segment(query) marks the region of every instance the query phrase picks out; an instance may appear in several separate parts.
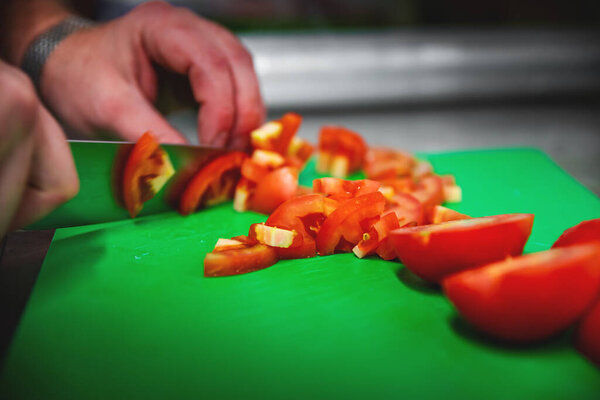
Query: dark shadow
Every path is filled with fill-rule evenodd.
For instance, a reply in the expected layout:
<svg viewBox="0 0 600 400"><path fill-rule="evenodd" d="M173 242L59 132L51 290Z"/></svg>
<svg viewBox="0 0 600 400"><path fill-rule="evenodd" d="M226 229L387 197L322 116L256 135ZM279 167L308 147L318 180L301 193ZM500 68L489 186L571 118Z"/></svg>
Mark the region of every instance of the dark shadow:
<svg viewBox="0 0 600 400"><path fill-rule="evenodd" d="M517 343L505 342L494 338L484 333L479 331L456 313L449 318L449 323L453 331L460 336L481 346L488 347L492 347L498 349L517 353L522 352L542 352L561 351L572 346L572 328L566 331L545 340L532 343Z"/></svg>
<svg viewBox="0 0 600 400"><path fill-rule="evenodd" d="M403 284L409 288L424 294L435 295L441 295L443 294L440 286L436 284L430 283L418 277L405 267L401 267L396 271L396 275Z"/></svg>

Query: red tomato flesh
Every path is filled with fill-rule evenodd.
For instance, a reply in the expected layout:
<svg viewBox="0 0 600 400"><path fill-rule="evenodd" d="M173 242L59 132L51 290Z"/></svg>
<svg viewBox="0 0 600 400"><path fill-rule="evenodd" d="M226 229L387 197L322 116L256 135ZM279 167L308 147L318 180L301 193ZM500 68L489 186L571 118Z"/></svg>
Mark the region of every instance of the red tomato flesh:
<svg viewBox="0 0 600 400"><path fill-rule="evenodd" d="M596 219L584 221L564 231L563 233L553 245L553 248L585 243L597 241L600 241L600 218Z"/></svg>
<svg viewBox="0 0 600 400"><path fill-rule="evenodd" d="M593 244L555 249L500 261L450 276L443 281L443 290L463 317L479 329L499 339L514 342L529 342L541 340L552 336L564 330L578 319L597 297L600 290L600 246Z"/></svg>
<svg viewBox="0 0 600 400"><path fill-rule="evenodd" d="M204 275L207 277L216 277L242 274L266 268L277 262L277 253L273 248L250 240L243 240L243 237L232 238L245 245L240 248L227 249L219 251L216 250L206 255L204 261Z"/></svg>
<svg viewBox="0 0 600 400"><path fill-rule="evenodd" d="M296 169L291 167L282 167L271 172L264 176L256 185L250 201L250 209L257 212L265 214L269 214L275 210L279 205L295 196L298 186L298 173Z"/></svg>
<svg viewBox="0 0 600 400"><path fill-rule="evenodd" d="M446 276L463 270L503 259L507 257L520 255L531 232L534 216L530 214L507 214L501 215L448 222L432 225L425 225L398 229L391 232L390 237L398 257L407 268L420 277L431 282L438 282Z"/></svg>
<svg viewBox="0 0 600 400"><path fill-rule="evenodd" d="M595 304L584 316L579 324L575 337L575 344L577 349L587 358L599 367L600 367L600 299Z"/></svg>
<svg viewBox="0 0 600 400"><path fill-rule="evenodd" d="M453 221L457 220L470 219L471 217L440 205L436 205L433 209L431 214L429 218L429 222L433 224L437 224L443 222Z"/></svg>

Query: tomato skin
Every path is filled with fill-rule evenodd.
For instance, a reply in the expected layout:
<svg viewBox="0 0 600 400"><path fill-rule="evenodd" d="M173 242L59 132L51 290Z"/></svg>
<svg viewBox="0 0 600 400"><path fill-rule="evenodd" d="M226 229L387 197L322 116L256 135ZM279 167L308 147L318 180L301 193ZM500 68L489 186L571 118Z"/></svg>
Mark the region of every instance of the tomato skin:
<svg viewBox="0 0 600 400"><path fill-rule="evenodd" d="M579 323L575 336L575 346L583 355L599 367L600 367L600 299L598 299L594 305L584 316Z"/></svg>
<svg viewBox="0 0 600 400"><path fill-rule="evenodd" d="M122 187L123 199L125 206L129 212L130 216L133 218L142 210L144 202L150 200L174 173L174 171L168 156L165 151L161 149L159 143L150 132L145 132L135 144L128 157L123 173ZM160 182L158 185L154 182Z"/></svg>
<svg viewBox="0 0 600 400"><path fill-rule="evenodd" d="M532 342L548 338L566 329L579 318L597 297L600 290L600 246L593 244L550 250L501 261L453 275L443 280L444 292L462 316L479 329L498 339L513 342Z"/></svg>
<svg viewBox="0 0 600 400"><path fill-rule="evenodd" d="M429 282L438 282L445 276L467 269L503 259L507 257L520 255L531 232L534 216L530 214L506 214L494 216L447 222L433 225L424 225L394 230L390 234L390 238L395 249L398 257L407 268L420 277Z"/></svg>
<svg viewBox="0 0 600 400"><path fill-rule="evenodd" d="M600 241L600 218L584 221L566 230L562 234L553 245L552 248L567 246L575 244L579 244L597 241Z"/></svg>
<svg viewBox="0 0 600 400"><path fill-rule="evenodd" d="M329 172L340 178L342 178L362 168L365 158L367 150L367 146L363 139L359 134L341 126L323 126L320 131L319 136L319 161L316 168L320 172ZM345 162L340 165L336 160Z"/></svg>
<svg viewBox="0 0 600 400"><path fill-rule="evenodd" d="M279 205L295 196L298 186L297 179L297 172L295 168L287 167L282 167L271 172L264 176L257 184L253 195L250 202L250 209L263 214L269 214L275 210Z"/></svg>
<svg viewBox="0 0 600 400"><path fill-rule="evenodd" d="M266 268L276 263L278 259L275 249L248 239L243 237L237 237L232 239L243 242L245 247L219 251L214 251L206 255L204 261L204 275L207 277L218 277L242 274Z"/></svg>
<svg viewBox="0 0 600 400"><path fill-rule="evenodd" d="M360 231L359 236L362 236L360 222L367 218L372 218L378 216L383 210L385 203L385 199L380 192L375 192L360 196L346 201L333 211L324 221L316 237L317 249L320 255L328 255L333 254L343 235L347 237L351 230L355 233ZM352 220L352 226L347 225L348 220Z"/></svg>
<svg viewBox="0 0 600 400"><path fill-rule="evenodd" d="M230 171L239 170L244 160L248 157L246 153L237 151L233 151L220 156L212 160L198 171L187 185L180 199L179 208L179 212L183 215L187 215L193 212L200 207L206 202L205 195L209 189L219 192L223 189L220 182L224 174ZM222 195L222 193L217 193L217 195Z"/></svg>

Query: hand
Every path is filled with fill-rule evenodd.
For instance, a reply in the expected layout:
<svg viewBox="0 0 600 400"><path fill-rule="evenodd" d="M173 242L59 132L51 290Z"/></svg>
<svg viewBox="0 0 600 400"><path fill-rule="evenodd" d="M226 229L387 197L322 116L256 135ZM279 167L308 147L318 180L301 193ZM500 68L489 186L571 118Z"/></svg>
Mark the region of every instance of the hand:
<svg viewBox="0 0 600 400"><path fill-rule="evenodd" d="M142 4L123 17L91 29L79 31L66 38L49 57L43 71L41 88L44 99L65 122L77 131L90 134L98 128L115 132L128 140L136 140L145 130L151 130L164 142L184 142L183 138L153 107L157 92L157 78L152 61L166 69L188 77L195 100L201 104L198 120L198 136L201 144L224 146L241 149L248 145L249 132L262 123L265 112L251 56L234 35L219 25L199 17L186 9L173 7L165 3L153 2Z"/></svg>
<svg viewBox="0 0 600 400"><path fill-rule="evenodd" d="M0 61L0 86L3 92L0 101L0 238L9 230L26 226L45 215L61 204L74 196L78 190L78 181L71 154L62 131L57 123L40 103L35 94L33 86L27 77L20 71Z"/></svg>

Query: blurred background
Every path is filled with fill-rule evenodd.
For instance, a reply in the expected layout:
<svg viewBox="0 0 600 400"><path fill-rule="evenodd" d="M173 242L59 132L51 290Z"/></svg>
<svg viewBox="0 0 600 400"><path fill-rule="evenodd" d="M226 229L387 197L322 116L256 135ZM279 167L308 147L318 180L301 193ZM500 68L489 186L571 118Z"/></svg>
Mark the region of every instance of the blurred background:
<svg viewBox="0 0 600 400"><path fill-rule="evenodd" d="M203 16L221 23L236 33L253 54L270 118L277 118L285 111L298 111L305 119L299 135L316 142L319 127L326 123L342 124L363 134L370 144L391 146L412 151L435 152L475 148L529 146L540 148L596 194L600 194L600 30L600 10L595 1L569 0L484 2L473 0L245 0L189 0L170 2L191 9ZM99 20L111 19L125 13L141 1L100 0L95 2L72 2L85 14ZM182 110L170 115L170 121L195 141L195 110Z"/></svg>

